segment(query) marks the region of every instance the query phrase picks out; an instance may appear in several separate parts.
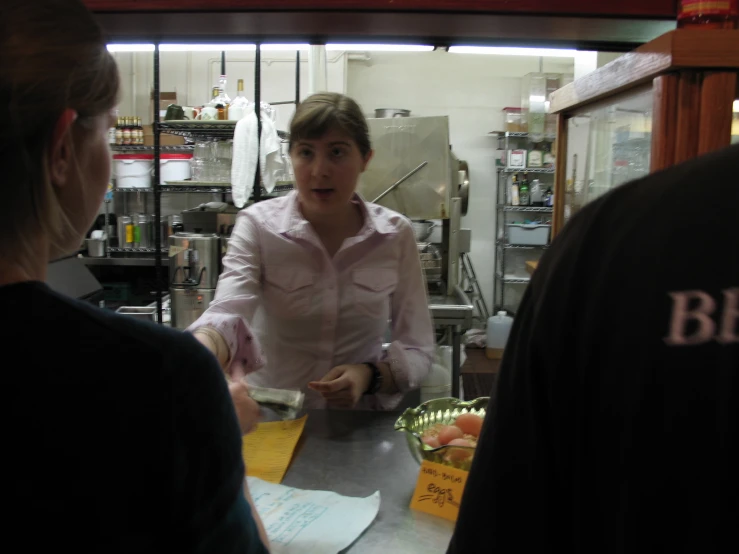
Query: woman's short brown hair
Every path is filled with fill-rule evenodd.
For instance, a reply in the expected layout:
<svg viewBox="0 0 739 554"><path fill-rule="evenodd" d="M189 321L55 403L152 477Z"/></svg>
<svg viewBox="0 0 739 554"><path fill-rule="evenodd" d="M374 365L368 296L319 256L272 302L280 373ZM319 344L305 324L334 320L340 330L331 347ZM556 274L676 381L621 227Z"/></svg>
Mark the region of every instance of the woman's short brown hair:
<svg viewBox="0 0 739 554"><path fill-rule="evenodd" d="M367 156L372 151L367 122L359 105L350 97L337 93L322 92L311 95L298 105L290 126L290 150L296 142L305 139L315 139L319 138L329 131L335 129L343 131L356 142L363 157Z"/></svg>
<svg viewBox="0 0 739 554"><path fill-rule="evenodd" d="M70 108L78 113L77 123L83 127L89 120L114 108L118 100L119 76L116 62L107 50L102 31L87 8L78 0L2 0L2 16L0 23L0 157L3 165L0 211L0 258L20 260L30 255L42 254L28 252L28 238L44 231L52 244L69 231L67 218L57 200L55 191L50 182L47 155L54 128L64 110Z"/></svg>

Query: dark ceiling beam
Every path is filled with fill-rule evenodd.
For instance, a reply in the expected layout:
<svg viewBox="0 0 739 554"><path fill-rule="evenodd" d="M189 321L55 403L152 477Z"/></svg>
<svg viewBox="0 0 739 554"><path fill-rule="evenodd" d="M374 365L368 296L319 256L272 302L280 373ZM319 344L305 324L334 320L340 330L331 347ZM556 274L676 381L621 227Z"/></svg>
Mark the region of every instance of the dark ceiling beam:
<svg viewBox="0 0 739 554"><path fill-rule="evenodd" d="M396 42L433 44L440 46L458 44L543 46L625 51L629 50L675 28L675 22L661 19L630 19L587 17L563 17L454 13L407 13L327 11L308 13L298 11L264 12L100 13L96 15L112 41L140 41L227 42L231 41L292 42Z"/></svg>

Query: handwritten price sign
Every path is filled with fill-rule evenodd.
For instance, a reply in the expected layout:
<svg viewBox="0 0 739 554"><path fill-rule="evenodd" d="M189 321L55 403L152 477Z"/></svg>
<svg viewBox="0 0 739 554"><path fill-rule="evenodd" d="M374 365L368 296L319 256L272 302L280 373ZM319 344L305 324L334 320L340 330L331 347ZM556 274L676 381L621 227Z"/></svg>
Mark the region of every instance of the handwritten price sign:
<svg viewBox="0 0 739 554"><path fill-rule="evenodd" d="M462 496L468 473L459 469L423 460L414 494L410 505L411 509L418 510L453 521L456 521Z"/></svg>

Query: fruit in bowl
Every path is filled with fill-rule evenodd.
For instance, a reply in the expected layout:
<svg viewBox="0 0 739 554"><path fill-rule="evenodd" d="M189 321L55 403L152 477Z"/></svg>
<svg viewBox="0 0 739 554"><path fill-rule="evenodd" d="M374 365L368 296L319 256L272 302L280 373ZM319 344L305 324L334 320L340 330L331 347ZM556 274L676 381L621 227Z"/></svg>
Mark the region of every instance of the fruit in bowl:
<svg viewBox="0 0 739 554"><path fill-rule="evenodd" d="M455 398L440 398L427 401L415 408L406 409L395 423L395 430L404 431L412 455L420 464L424 459L434 462L459 468L465 470L469 470L480 433L489 397L481 397L470 401L465 401Z"/></svg>

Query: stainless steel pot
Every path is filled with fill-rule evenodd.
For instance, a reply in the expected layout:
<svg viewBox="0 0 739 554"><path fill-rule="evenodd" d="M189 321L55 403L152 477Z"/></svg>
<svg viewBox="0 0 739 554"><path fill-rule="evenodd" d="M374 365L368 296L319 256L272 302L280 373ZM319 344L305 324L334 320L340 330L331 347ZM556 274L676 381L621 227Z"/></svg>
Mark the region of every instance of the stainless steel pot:
<svg viewBox="0 0 739 554"><path fill-rule="evenodd" d="M378 118L409 117L410 117L411 110L403 109L384 108L382 109L375 109L375 117Z"/></svg>
<svg viewBox="0 0 739 554"><path fill-rule="evenodd" d="M106 253L106 239L98 239L88 238L86 239L88 254L88 256L93 257L105 257Z"/></svg>
<svg viewBox="0 0 739 554"><path fill-rule="evenodd" d="M418 221L413 221L412 225L416 242L419 243L425 242L431 234L433 229L436 225L434 222L425 220L420 220Z"/></svg>

